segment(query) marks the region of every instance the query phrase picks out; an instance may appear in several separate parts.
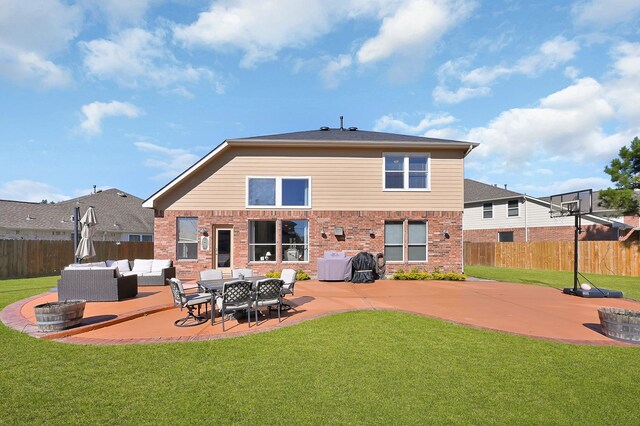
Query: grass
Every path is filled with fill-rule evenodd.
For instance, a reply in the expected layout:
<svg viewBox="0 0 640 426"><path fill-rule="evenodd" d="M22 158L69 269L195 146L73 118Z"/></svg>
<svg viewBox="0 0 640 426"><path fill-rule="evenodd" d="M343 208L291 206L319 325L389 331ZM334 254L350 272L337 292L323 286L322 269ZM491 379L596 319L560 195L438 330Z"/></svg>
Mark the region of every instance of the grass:
<svg viewBox="0 0 640 426"><path fill-rule="evenodd" d="M569 345L475 329L405 313L365 311L331 316L266 333L206 342L113 346L85 346L38 340L0 325L0 424L167 424L202 423L241 424L270 423L285 424L451 424L637 424L640 412L637 402L637 385L640 380L640 347L598 347ZM0 281L0 308L27 296L45 291L55 284L55 278Z"/></svg>
<svg viewBox="0 0 640 426"><path fill-rule="evenodd" d="M465 273L470 276L475 277L510 282L546 286L556 288L573 287L573 272L538 270L531 270L469 265L465 267ZM597 287L623 291L625 298L640 300L640 277L635 277L617 276L613 275L583 274ZM588 282L580 277L579 277L579 283Z"/></svg>

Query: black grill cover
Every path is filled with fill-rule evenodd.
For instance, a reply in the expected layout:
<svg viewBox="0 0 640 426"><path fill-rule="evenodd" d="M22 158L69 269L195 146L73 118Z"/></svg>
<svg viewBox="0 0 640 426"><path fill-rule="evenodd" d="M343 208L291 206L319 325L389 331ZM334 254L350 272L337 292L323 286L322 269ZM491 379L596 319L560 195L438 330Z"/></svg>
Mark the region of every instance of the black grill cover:
<svg viewBox="0 0 640 426"><path fill-rule="evenodd" d="M352 260L353 272L351 282L356 283L373 283L377 277L377 262L373 255L367 252L360 252Z"/></svg>

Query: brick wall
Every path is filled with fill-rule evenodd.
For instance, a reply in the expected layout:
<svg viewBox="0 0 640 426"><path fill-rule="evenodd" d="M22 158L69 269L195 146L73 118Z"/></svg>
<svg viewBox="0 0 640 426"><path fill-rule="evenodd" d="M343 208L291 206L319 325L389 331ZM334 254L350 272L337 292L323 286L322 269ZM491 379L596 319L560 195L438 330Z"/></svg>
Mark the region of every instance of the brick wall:
<svg viewBox="0 0 640 426"><path fill-rule="evenodd" d="M552 241L574 241L574 226L558 226L556 227L535 227L529 228L529 241L533 242ZM526 241L524 228L502 228L503 229L467 230L464 231L464 241L473 242L498 242L498 232L503 232L514 231L514 242L524 242ZM588 225L582 227L582 231L579 237L580 240L591 241L611 240L614 241L618 240L618 231L616 229L602 225Z"/></svg>
<svg viewBox="0 0 640 426"><path fill-rule="evenodd" d="M415 267L430 271L437 268L443 271L462 271L462 212L429 212L401 211L397 212L367 211L251 211L240 210L236 211L165 211L163 217L156 217L154 223L155 257L174 259L178 277L187 278L196 278L201 270L212 268L214 243L212 238L212 249L205 251L198 250L198 260L176 260L176 222L178 217L198 217L198 229L206 228L211 236L215 236L214 227L229 227L233 229L233 267L238 268L248 267L261 274L270 271L285 268L301 269L315 277L317 273L317 258L322 257L325 250L343 251L352 256L364 250L373 254L384 252L384 221L413 220L423 220L428 222L428 261L419 263L387 263L387 274L394 272L399 268L408 269ZM276 220L277 244L280 244L281 220L302 220L309 220L309 262L290 262L282 263L281 253L276 249L276 262L248 262L248 224L250 220ZM333 236L333 226L342 226L346 237L339 239ZM327 235L321 235L321 230L324 226ZM374 230L374 236L370 236L370 230ZM449 233L448 237L443 233L446 229ZM405 225L405 242L407 229Z"/></svg>

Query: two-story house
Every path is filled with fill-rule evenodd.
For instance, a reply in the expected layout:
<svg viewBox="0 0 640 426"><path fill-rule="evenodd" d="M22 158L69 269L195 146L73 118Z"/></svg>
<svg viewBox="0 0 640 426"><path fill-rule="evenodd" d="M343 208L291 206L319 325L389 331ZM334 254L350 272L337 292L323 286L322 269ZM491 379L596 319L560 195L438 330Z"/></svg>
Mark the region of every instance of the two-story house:
<svg viewBox="0 0 640 426"><path fill-rule="evenodd" d="M224 269L249 267L260 273L285 268L303 269L311 275L317 274L317 260L326 250L343 251L351 255L362 251L384 254L388 273L400 267L462 271L463 160L477 143L419 137L342 128L324 127L318 130L226 140L192 166L145 201L144 206L155 209L155 257L175 259L178 276L196 276L200 270L210 268Z"/></svg>
<svg viewBox="0 0 640 426"><path fill-rule="evenodd" d="M463 224L465 242L516 242L539 241L573 241L575 230L575 220L574 216L560 217L550 217L550 199L533 197L503 188L469 179L465 179L465 204ZM582 240L614 240L623 239L633 232L633 225L626 223L624 218L598 206L597 192L593 193L593 214L582 215L581 222L582 231L578 237Z"/></svg>

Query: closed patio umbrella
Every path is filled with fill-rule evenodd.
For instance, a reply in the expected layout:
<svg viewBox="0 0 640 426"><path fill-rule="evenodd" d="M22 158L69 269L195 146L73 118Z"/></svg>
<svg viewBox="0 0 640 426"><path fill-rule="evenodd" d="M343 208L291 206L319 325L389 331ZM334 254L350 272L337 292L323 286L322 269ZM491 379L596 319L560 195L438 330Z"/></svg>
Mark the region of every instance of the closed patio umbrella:
<svg viewBox="0 0 640 426"><path fill-rule="evenodd" d="M89 206L86 212L80 220L82 226L80 243L79 244L75 254L79 259L83 259L95 256L96 254L93 242L93 236L95 233L95 227L98 223L93 206Z"/></svg>

